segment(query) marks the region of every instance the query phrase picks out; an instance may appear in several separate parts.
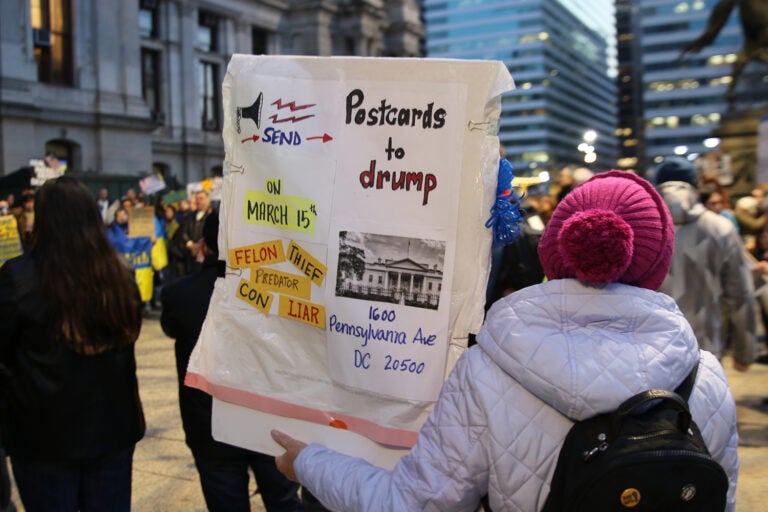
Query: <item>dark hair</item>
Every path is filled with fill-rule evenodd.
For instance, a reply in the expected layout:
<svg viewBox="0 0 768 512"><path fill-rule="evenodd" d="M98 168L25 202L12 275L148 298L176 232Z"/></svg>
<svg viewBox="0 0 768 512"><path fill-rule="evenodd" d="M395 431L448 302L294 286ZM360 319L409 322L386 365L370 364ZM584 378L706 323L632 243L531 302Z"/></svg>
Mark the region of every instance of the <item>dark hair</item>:
<svg viewBox="0 0 768 512"><path fill-rule="evenodd" d="M711 184L707 184L701 185L698 188L699 199L701 203L706 205L712 195L717 194L721 194L720 190L715 186Z"/></svg>
<svg viewBox="0 0 768 512"><path fill-rule="evenodd" d="M203 227L203 237L205 245L216 255L218 255L218 242L219 220L219 216L218 211L214 210L205 219Z"/></svg>
<svg viewBox="0 0 768 512"><path fill-rule="evenodd" d="M120 259L107 237L96 201L86 186L74 178L62 177L46 182L37 193L31 255L38 273L40 289L50 308L52 317L53 337L62 341L74 351L87 355L100 353L111 348L130 345L138 338L141 325L141 303L136 285L130 272Z"/></svg>

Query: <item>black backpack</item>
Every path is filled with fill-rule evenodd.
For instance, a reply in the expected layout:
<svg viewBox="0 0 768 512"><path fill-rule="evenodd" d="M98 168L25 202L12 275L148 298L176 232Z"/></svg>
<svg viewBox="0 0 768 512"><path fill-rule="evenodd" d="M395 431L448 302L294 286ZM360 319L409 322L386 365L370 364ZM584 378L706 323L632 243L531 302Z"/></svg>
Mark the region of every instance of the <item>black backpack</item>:
<svg viewBox="0 0 768 512"><path fill-rule="evenodd" d="M689 511L704 512L725 510L729 480L723 468L712 458L690 413L687 402L698 370L698 363L683 383L673 392L655 389L640 393L623 402L616 410L574 423L562 447L543 512L581 511L586 512L618 511L627 512L654 511L684 512Z"/></svg>

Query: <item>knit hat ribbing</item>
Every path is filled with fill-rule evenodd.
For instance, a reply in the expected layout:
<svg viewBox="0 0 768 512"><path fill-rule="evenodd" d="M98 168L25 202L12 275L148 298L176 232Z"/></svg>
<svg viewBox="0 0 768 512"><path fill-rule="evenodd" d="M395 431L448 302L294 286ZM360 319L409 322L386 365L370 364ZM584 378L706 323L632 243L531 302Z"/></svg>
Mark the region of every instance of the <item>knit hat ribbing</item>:
<svg viewBox="0 0 768 512"><path fill-rule="evenodd" d="M668 209L660 196L649 182L633 174L621 171L613 171L597 175L572 191L559 204L547 226L538 248L539 255L548 279L576 278L588 284L595 285L618 282L654 290L658 289L668 272L674 245L674 227Z"/></svg>

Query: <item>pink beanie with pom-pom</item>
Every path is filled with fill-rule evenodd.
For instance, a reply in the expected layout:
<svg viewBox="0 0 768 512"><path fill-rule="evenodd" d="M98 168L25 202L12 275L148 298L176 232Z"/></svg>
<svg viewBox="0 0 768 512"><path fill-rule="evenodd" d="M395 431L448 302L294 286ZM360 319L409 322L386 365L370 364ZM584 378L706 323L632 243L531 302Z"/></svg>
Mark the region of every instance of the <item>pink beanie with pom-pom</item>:
<svg viewBox="0 0 768 512"><path fill-rule="evenodd" d="M548 279L576 278L587 284L596 285L618 282L654 290L658 289L668 272L674 245L674 228L670 214L663 200L649 182L631 173L620 171L613 171L597 175L570 192L555 209L538 246L539 256Z"/></svg>

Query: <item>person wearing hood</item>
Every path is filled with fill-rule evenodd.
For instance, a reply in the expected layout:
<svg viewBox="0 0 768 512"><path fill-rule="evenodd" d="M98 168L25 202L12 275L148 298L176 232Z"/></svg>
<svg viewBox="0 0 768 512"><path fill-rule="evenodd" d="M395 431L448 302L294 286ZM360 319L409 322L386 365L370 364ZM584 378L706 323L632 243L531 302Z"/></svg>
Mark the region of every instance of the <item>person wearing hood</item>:
<svg viewBox="0 0 768 512"><path fill-rule="evenodd" d="M738 468L736 409L722 366L712 353L700 351L692 329L672 298L656 291L668 272L674 245L674 227L667 207L649 182L630 173L613 171L599 174L570 192L559 204L545 230L537 250L549 281L519 290L494 303L477 338L478 344L464 351L446 381L433 411L420 431L416 445L389 471L357 458L346 456L315 443L308 445L274 429L271 436L287 451L276 459L279 469L308 488L329 509L340 511L476 511L484 494L495 512L541 510L548 495L559 452L572 422L614 410L627 398L650 388L675 390L698 364L698 373L688 404L714 459L723 467L729 479L727 510L734 511Z"/></svg>
<svg viewBox="0 0 768 512"><path fill-rule="evenodd" d="M732 224L728 220L706 208L699 200L697 189L698 177L692 164L686 158L668 157L656 169L654 182L671 213L675 227L675 251L669 271L659 290L673 297L689 322L701 348L722 358L726 350L724 335L724 305L729 307L731 334L730 347L736 371L746 371L756 356L757 303L754 294L754 284L750 265L745 255L743 245Z"/></svg>
<svg viewBox="0 0 768 512"><path fill-rule="evenodd" d="M129 251L128 244L129 244L128 231L128 214L126 210L120 207L115 213L115 217L106 230L107 236L115 249L121 255Z"/></svg>

